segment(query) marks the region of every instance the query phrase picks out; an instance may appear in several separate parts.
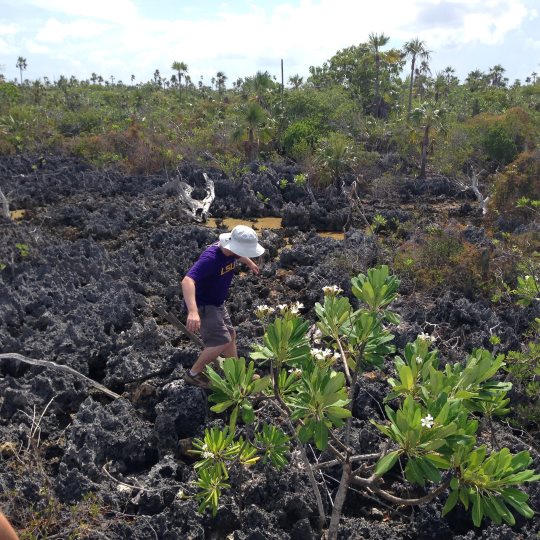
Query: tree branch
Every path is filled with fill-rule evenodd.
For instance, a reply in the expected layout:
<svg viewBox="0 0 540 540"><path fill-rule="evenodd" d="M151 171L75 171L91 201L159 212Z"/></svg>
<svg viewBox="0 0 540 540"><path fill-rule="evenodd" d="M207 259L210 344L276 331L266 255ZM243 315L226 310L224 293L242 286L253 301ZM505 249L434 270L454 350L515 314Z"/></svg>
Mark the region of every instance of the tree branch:
<svg viewBox="0 0 540 540"><path fill-rule="evenodd" d="M9 208L9 204L7 199L3 193L1 189L0 190L0 195L1 211L0 213L3 218L7 219L11 219Z"/></svg>
<svg viewBox="0 0 540 540"><path fill-rule="evenodd" d="M51 368L68 373L82 379L90 385L111 397L115 399L122 397L99 383L68 366L58 364L52 361L31 359L17 353L4 353L0 355L0 360L7 359L14 359L31 365L49 368Z"/></svg>
<svg viewBox="0 0 540 540"><path fill-rule="evenodd" d="M382 455L379 453L372 454L368 454L351 456L349 460L352 463L359 461L373 461L378 459ZM311 467L316 470L318 469L329 468L342 463L342 460L336 459L316 464Z"/></svg>
<svg viewBox="0 0 540 540"><path fill-rule="evenodd" d="M411 499L406 499L395 496L379 488L376 484L383 480L380 477L373 475L369 478L351 477L351 483L361 486L370 490L381 497L397 505L406 506L412 506L425 504L434 499L448 488L450 484L451 478L449 478L438 487L426 495L422 497Z"/></svg>

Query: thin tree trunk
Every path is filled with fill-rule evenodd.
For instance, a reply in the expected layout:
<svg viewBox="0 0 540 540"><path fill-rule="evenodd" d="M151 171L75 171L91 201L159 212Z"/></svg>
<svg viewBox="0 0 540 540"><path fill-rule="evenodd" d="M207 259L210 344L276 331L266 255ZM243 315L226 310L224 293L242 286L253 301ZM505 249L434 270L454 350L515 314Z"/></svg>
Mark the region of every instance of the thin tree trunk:
<svg viewBox="0 0 540 540"><path fill-rule="evenodd" d="M427 152L429 144L429 132L430 128L429 124L424 127L424 134L422 143L421 162L420 173L419 178L425 178L426 176Z"/></svg>
<svg viewBox="0 0 540 540"><path fill-rule="evenodd" d="M347 461L343 465L342 474L337 494L336 495L329 528L328 533L328 540L336 540L343 507L345 501L351 478L351 463L347 457Z"/></svg>
<svg viewBox="0 0 540 540"><path fill-rule="evenodd" d="M408 117L410 116L412 104L412 94L413 90L414 74L415 61L415 57L413 55L411 66L411 72L409 89L408 108Z"/></svg>

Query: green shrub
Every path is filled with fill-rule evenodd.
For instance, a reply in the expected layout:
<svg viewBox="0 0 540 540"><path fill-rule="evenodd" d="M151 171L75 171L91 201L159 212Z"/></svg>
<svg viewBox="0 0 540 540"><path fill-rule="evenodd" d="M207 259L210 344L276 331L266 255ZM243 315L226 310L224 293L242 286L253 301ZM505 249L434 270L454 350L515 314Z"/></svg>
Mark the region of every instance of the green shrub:
<svg viewBox="0 0 540 540"><path fill-rule="evenodd" d="M495 177L495 189L489 204L490 212L494 218L501 214L508 219L518 219L524 223L534 219L535 215L523 208L519 208L518 201L524 197L531 200L540 200L540 194L540 155L540 150L529 152L524 152L512 163Z"/></svg>
<svg viewBox="0 0 540 540"><path fill-rule="evenodd" d="M290 156L297 159L304 156L308 152L314 148L318 140L321 136L321 131L317 123L312 120L299 120L289 125L284 132L282 142L285 152Z"/></svg>
<svg viewBox="0 0 540 540"><path fill-rule="evenodd" d="M493 160L505 165L511 162L516 156L518 152L517 145L512 137L502 125L495 125L486 132L483 137L483 143L488 157Z"/></svg>

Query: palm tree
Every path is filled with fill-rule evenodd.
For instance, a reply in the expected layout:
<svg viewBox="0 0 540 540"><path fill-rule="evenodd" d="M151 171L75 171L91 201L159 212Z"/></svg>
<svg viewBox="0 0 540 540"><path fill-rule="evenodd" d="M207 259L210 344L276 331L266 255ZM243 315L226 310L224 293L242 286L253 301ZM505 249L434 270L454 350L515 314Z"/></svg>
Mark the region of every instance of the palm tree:
<svg viewBox="0 0 540 540"><path fill-rule="evenodd" d="M465 80L469 87L471 92L474 92L480 89L484 85L485 79L485 75L481 70L477 69L470 72L467 76Z"/></svg>
<svg viewBox="0 0 540 540"><path fill-rule="evenodd" d="M216 80L217 88L219 93L222 94L225 88L225 81L227 80L227 76L222 71L218 71L216 75Z"/></svg>
<svg viewBox="0 0 540 540"><path fill-rule="evenodd" d="M375 90L373 109L374 114L376 117L380 117L382 106L381 100L379 95L380 93L380 77L381 59L380 48L386 45L390 38L383 33L379 34L370 33L368 40L368 44L373 55L374 55L375 69L375 85L374 92Z"/></svg>
<svg viewBox="0 0 540 540"><path fill-rule="evenodd" d="M94 72L92 72L90 79L93 84L96 84L98 77L98 75Z"/></svg>
<svg viewBox="0 0 540 540"><path fill-rule="evenodd" d="M417 68L415 68L415 82L416 90L419 96L423 98L427 86L429 82L429 78L431 75L431 71L428 63L426 60L422 60Z"/></svg>
<svg viewBox="0 0 540 540"><path fill-rule="evenodd" d="M178 86L180 87L181 85L182 77L186 74L188 70L188 65L184 62L174 61L171 68L177 72L178 82Z"/></svg>
<svg viewBox="0 0 540 540"><path fill-rule="evenodd" d="M425 178L426 174L427 154L430 141L430 130L433 128L438 128L442 126L442 122L444 111L436 107L436 102L426 102L419 107L415 109L412 114L413 120L422 128L423 132L421 151L420 169L419 178Z"/></svg>
<svg viewBox="0 0 540 540"><path fill-rule="evenodd" d="M446 96L447 92L447 80L445 74L441 72L438 72L433 83L434 95L434 100L437 104L442 94Z"/></svg>
<svg viewBox="0 0 540 540"><path fill-rule="evenodd" d="M411 57L411 67L409 87L408 105L407 114L410 116L412 100L412 95L415 71L415 65L417 57L425 60L425 61L429 60L430 55L430 51L427 50L425 46L425 42L418 39L419 38L415 38L410 41L405 43L403 51L404 50L405 55Z"/></svg>
<svg viewBox="0 0 540 540"><path fill-rule="evenodd" d="M489 79L492 86L497 87L505 87L508 79L504 78L503 76L506 70L500 65L496 65L491 67L488 74Z"/></svg>
<svg viewBox="0 0 540 540"><path fill-rule="evenodd" d="M274 84L272 77L268 71L263 72L259 71L254 75L256 76L246 78L244 82L244 88L247 92L252 94L253 98L263 107L268 110L268 104L265 96L274 88Z"/></svg>
<svg viewBox="0 0 540 540"><path fill-rule="evenodd" d="M22 72L27 69L27 60L21 56L19 56L17 62L16 66L20 71L20 80L21 86L23 83L22 76Z"/></svg>
<svg viewBox="0 0 540 540"><path fill-rule="evenodd" d="M245 142L246 157L251 161L252 161L256 158L258 149L258 142L255 141L255 130L264 124L266 120L266 114L263 108L256 102L250 102L248 105L245 116L245 120L247 125L248 135L248 141Z"/></svg>
<svg viewBox="0 0 540 540"><path fill-rule="evenodd" d="M293 89L298 89L303 83L303 77L297 74L296 74L289 77L288 82L292 85Z"/></svg>
<svg viewBox="0 0 540 540"><path fill-rule="evenodd" d="M446 81L448 87L459 82L459 79L453 74L455 74L455 70L452 66L448 66L444 69L443 73L445 77Z"/></svg>
<svg viewBox="0 0 540 540"><path fill-rule="evenodd" d="M135 79L135 75L133 73L130 78L131 78L131 83L133 84Z"/></svg>

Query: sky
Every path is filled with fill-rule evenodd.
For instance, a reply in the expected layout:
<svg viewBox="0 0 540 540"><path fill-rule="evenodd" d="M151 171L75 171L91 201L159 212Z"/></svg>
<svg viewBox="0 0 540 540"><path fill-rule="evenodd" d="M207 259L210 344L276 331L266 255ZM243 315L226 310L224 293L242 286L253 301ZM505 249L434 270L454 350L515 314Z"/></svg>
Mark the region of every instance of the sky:
<svg viewBox="0 0 540 540"><path fill-rule="evenodd" d="M228 87L238 78L254 75L258 71L267 71L279 81L281 77L280 63L283 58L285 82L292 75L309 76L309 66L320 66L341 49L366 42L370 33L383 33L390 37L389 47L402 48L404 43L414 38L422 39L431 53L430 67L433 75L451 65L462 81L470 71L477 69L486 72L494 65L502 64L511 83L517 78L523 81L534 72L540 73L540 0L272 0L113 0L0 0L0 72L9 80L18 79L17 58L22 55L28 65L22 78L56 80L62 75L87 80L93 72L106 79L130 83L133 74L136 83L151 80L156 69L167 79L174 73L171 66L174 61L186 62L192 80L195 84L202 78L207 85L219 70L226 74Z"/></svg>

